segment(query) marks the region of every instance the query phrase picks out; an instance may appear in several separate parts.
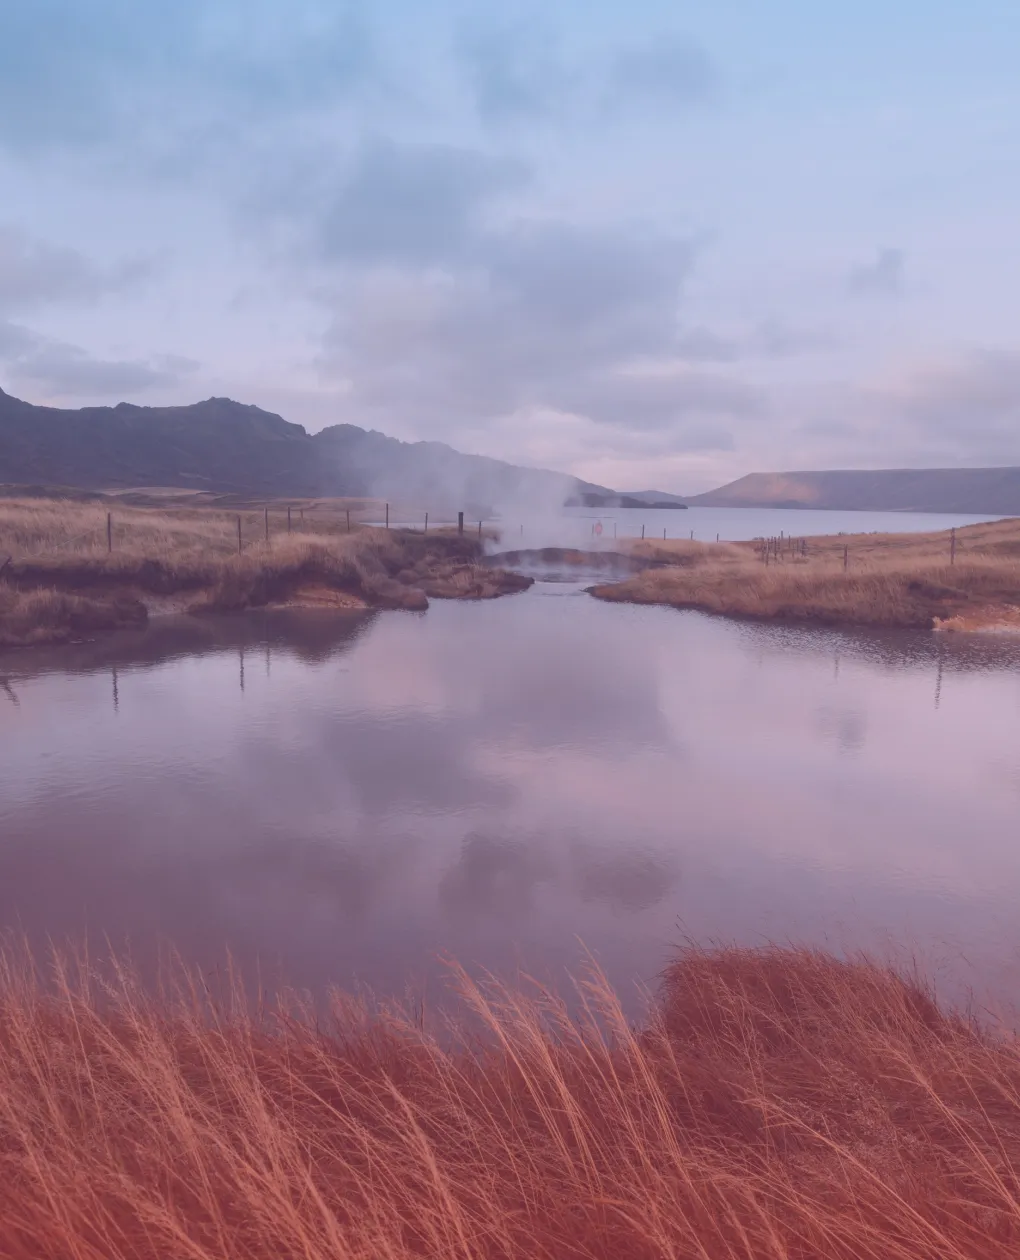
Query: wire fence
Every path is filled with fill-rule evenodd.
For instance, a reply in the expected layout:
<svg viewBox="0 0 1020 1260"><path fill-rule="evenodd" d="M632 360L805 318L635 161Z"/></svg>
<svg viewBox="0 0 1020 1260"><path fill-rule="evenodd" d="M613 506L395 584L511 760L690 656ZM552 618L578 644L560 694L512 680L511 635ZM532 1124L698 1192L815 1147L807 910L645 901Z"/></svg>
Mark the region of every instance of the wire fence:
<svg viewBox="0 0 1020 1260"><path fill-rule="evenodd" d="M501 521L467 520L465 512L459 512L455 522L449 514L424 512L415 519L406 513L394 520L389 502L383 504L381 514L360 503L354 510L330 505L268 506L236 513L218 511L216 536L196 534L192 539L178 540L176 545L200 549L211 546L226 553L234 549L238 555L271 545L274 538L296 532L331 536L348 533L365 526L427 533L452 528L481 540L496 531L507 538L525 538L525 525ZM132 525L151 509L138 508L117 518L111 512L86 531L58 541L48 539L21 551L0 546L0 579L9 578L14 567L45 556L56 555L90 541L99 550L105 540L107 554L124 545ZM801 562L825 554L840 558L838 535L809 538L785 535L741 540L722 540L717 532L715 542L750 544L763 566ZM601 549L611 542L657 541L643 522L638 533L620 536L617 521L609 518L604 526L601 519L592 522L590 531L593 544ZM843 543L841 555L844 572L876 557L871 547L861 556L861 542L873 535L855 535L855 544ZM955 565L960 544L955 526L948 531L945 555L950 565ZM676 530L673 541L698 541L695 530ZM903 534L904 547L916 547L917 535ZM884 552L894 550L896 545L885 539L880 549ZM662 529L663 542L669 541L666 528Z"/></svg>

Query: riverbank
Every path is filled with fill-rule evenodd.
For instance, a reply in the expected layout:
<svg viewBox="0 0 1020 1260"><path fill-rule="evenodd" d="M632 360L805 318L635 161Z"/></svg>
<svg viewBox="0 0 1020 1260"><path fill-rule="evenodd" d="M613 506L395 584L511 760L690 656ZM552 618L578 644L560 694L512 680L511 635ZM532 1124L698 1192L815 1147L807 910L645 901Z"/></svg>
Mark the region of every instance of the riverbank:
<svg viewBox="0 0 1020 1260"><path fill-rule="evenodd" d="M35 499L0 501L0 647L66 642L104 631L143 624L150 615L169 612L221 612L278 606L426 609L430 598L487 599L525 589L532 579L481 563L484 540L446 528L428 533L349 524L346 510L319 502L314 509L229 512L206 508L117 506L113 512L105 502Z"/></svg>
<svg viewBox="0 0 1020 1260"><path fill-rule="evenodd" d="M403 1016L337 994L327 1023L298 1004L250 1013L236 994L212 996L203 980L184 978L153 1001L125 974L104 983L59 961L40 982L20 955L0 960L0 1254L44 1260L140 1260L350 1256L455 1260L622 1260L687 1255L710 1260L932 1260L992 1260L1020 1249L1020 1052L1016 1039L950 1014L918 984L877 966L802 950L687 952L666 970L659 999L642 1028L633 1028L603 981L583 984L581 1017L543 990L479 989L459 975L460 1007L434 1036L426 1012Z"/></svg>
<svg viewBox="0 0 1020 1260"><path fill-rule="evenodd" d="M1015 519L929 534L865 534L737 543L639 542L629 545L629 555L647 567L625 581L591 587L594 597L611 602L657 604L745 618L813 623L1020 633L1020 520Z"/></svg>

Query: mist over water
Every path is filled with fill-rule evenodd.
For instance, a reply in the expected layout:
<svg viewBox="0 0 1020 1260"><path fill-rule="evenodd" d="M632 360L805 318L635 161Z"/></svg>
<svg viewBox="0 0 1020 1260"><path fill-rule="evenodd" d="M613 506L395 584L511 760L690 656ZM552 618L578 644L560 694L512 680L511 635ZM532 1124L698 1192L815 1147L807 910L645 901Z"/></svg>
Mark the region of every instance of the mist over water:
<svg viewBox="0 0 1020 1260"><path fill-rule="evenodd" d="M556 980L590 948L620 986L652 981L684 933L701 940L806 940L835 946L915 949L943 979L1006 991L1020 954L1015 908L1020 891L1020 645L1012 640L750 626L672 610L599 604L570 584L538 584L525 594L487 604L435 603L426 614L276 614L220 619L154 621L147 632L0 659L0 924L42 938L125 942L143 964L168 942L204 968L220 964L228 947L248 975L277 976L317 991L330 983L363 983L393 995L436 984L442 951L507 974L520 964Z"/></svg>

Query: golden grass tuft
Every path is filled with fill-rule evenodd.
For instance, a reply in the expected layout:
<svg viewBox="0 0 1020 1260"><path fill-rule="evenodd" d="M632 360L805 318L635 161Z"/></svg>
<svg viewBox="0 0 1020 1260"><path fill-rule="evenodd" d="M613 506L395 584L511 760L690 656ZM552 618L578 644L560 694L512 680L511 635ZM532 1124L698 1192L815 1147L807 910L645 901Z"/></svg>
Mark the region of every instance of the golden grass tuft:
<svg viewBox="0 0 1020 1260"><path fill-rule="evenodd" d="M433 1034L417 1020L334 995L329 1023L295 1003L249 1012L237 996L219 1002L186 978L154 1000L122 972L106 983L57 959L45 983L8 951L0 973L0 1255L36 1260L260 1260L269 1257L468 1260L629 1260L674 1257L727 1260L988 1260L1020 1253L1020 1052L1016 1042L941 1010L924 988L867 961L844 961L806 950L686 952L666 972L659 1001L642 1028L630 1027L607 984L596 975L579 984L572 1010L548 991L477 985L458 972L459 1010Z"/></svg>
<svg viewBox="0 0 1020 1260"><path fill-rule="evenodd" d="M955 563L951 563L951 533L835 536L806 539L806 554L786 544L764 564L759 543L646 542L632 545L631 554L651 566L623 583L594 587L592 594L609 601L658 604L750 618L925 628L996 628L1020 630L1020 521L1012 520L958 529Z"/></svg>

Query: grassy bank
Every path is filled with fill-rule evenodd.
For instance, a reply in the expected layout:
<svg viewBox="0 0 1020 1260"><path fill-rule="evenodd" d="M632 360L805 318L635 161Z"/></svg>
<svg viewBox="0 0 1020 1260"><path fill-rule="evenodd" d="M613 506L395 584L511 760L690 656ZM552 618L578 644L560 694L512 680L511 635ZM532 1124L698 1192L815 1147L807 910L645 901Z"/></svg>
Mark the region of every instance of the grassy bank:
<svg viewBox="0 0 1020 1260"><path fill-rule="evenodd" d="M248 1015L237 1002L215 1005L197 984L150 1001L125 978L104 985L61 968L45 987L7 956L0 977L0 1255L37 1260L259 1260L271 1257L468 1260L626 1260L677 1256L716 1260L980 1260L1020 1253L1020 1052L1016 1042L944 1013L921 988L877 967L804 951L688 953L667 970L658 1006L640 1030L629 1026L604 983L582 987L587 1012L578 1019L545 992L479 991L461 977L462 1009L436 1038L418 1020L376 1013L338 996L329 1028L298 1008Z"/></svg>
<svg viewBox="0 0 1020 1260"><path fill-rule="evenodd" d="M302 603L338 607L427 608L429 598L488 598L523 588L528 580L481 564L482 545L476 537L443 530L426 533L348 525L347 510L327 502L291 510L289 530L286 509L232 512L200 507L135 507L98 501L32 499L0 501L0 646L69 640L95 631L142 623L151 611L231 611L274 604Z"/></svg>
<svg viewBox="0 0 1020 1260"><path fill-rule="evenodd" d="M954 558L952 533L831 536L784 542L767 553L761 543L646 542L633 544L630 553L650 566L625 582L592 588L594 596L608 601L659 604L751 618L795 620L822 623L957 629L1020 629L1020 521L1012 520L957 529Z"/></svg>

